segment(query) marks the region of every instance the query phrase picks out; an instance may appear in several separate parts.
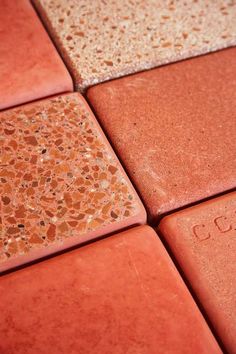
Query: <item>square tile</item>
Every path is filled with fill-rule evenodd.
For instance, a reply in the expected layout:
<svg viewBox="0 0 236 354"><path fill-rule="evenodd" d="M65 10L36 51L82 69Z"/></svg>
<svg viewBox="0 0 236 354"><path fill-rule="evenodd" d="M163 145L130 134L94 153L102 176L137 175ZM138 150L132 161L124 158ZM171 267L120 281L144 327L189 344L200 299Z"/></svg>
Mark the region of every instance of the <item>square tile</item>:
<svg viewBox="0 0 236 354"><path fill-rule="evenodd" d="M150 217L155 220L162 214L235 187L235 180L236 162L235 158L236 150L235 142L236 138L236 67L235 63L236 53L236 47L219 52L173 64L93 87L88 92L88 98L94 109L101 124L111 140L116 151L123 162L130 177L138 189L149 212Z"/></svg>
<svg viewBox="0 0 236 354"><path fill-rule="evenodd" d="M77 92L34 103L0 113L1 124L0 128L1 134L0 142L1 156L0 165L1 225L0 248L0 270L2 271L82 242L107 234L131 225L146 223L146 213L140 201L88 106L85 100Z"/></svg>

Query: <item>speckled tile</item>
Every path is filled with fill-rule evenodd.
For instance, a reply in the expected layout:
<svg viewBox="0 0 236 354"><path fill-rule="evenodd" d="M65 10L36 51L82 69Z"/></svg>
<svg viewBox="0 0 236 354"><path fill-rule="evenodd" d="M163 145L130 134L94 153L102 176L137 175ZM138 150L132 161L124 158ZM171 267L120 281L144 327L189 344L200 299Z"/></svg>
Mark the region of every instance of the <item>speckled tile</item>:
<svg viewBox="0 0 236 354"><path fill-rule="evenodd" d="M95 354L155 354L159 353L180 354L220 354L221 351L196 305L155 232L150 227L142 226L113 236L73 251L7 275L0 278L0 301L0 353L35 354Z"/></svg>
<svg viewBox="0 0 236 354"><path fill-rule="evenodd" d="M234 192L173 214L162 219L159 229L162 234L168 243L175 257L182 269L190 284L206 312L208 317L225 346L227 353L236 354L236 268L235 264L236 246L236 192Z"/></svg>
<svg viewBox="0 0 236 354"><path fill-rule="evenodd" d="M0 270L6 269L96 237L135 224L145 223L146 217L145 211L135 192L85 101L78 93L64 95L0 113L1 126L0 145L0 166L1 224L0 247Z"/></svg>
<svg viewBox="0 0 236 354"><path fill-rule="evenodd" d="M73 85L72 80L64 64L32 6L29 0L0 0L0 109L7 108L51 95L64 92L68 92L73 90Z"/></svg>
<svg viewBox="0 0 236 354"><path fill-rule="evenodd" d="M153 0L149 1L137 0L106 1L100 0L33 0L65 60L73 73L76 83L77 89L81 90L92 85L103 81L150 68L167 63L209 52L236 44L236 2L231 0L224 1L220 0L169 1Z"/></svg>
<svg viewBox="0 0 236 354"><path fill-rule="evenodd" d="M110 138L118 154L125 165L131 179L138 189L149 212L150 217L156 220L159 215L164 213L225 191L235 187L236 156L236 67L235 63L236 55L236 48L230 48L211 54L173 64L110 82L98 85L88 90L88 97L96 112L98 119Z"/></svg>

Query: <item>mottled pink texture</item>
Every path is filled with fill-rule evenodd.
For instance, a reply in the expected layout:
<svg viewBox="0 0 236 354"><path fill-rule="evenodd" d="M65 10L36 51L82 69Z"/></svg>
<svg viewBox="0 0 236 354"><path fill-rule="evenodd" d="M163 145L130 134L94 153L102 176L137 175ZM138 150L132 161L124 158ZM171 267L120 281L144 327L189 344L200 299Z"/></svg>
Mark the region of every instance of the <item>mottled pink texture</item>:
<svg viewBox="0 0 236 354"><path fill-rule="evenodd" d="M183 282L154 231L150 227L145 226L130 230L57 257L18 271L0 278L0 352L6 354L95 354L155 354L159 353L180 354L220 354L221 352L207 325Z"/></svg>

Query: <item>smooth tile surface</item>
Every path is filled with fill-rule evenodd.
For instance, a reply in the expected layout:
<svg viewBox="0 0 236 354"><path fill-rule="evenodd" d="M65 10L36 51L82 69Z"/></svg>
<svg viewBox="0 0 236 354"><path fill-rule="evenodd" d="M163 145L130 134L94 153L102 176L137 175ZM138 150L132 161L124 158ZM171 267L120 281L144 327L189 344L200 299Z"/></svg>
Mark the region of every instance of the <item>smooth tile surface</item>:
<svg viewBox="0 0 236 354"><path fill-rule="evenodd" d="M236 192L224 196L168 216L163 219L159 228L169 245L181 267L207 313L211 321L226 347L228 353L236 353L236 340L235 336L236 330L236 268L235 264L236 246Z"/></svg>
<svg viewBox="0 0 236 354"><path fill-rule="evenodd" d="M6 111L0 114L1 124L0 128L1 134L0 144L1 152L0 179L1 211L0 260L0 271L67 247L128 226L134 224L144 223L146 219L146 214L142 205L84 99L79 94L65 95Z"/></svg>
<svg viewBox="0 0 236 354"><path fill-rule="evenodd" d="M171 62L205 53L236 44L236 5L234 1L211 0L181 1L144 1L136 0L132 1L122 0L118 1L88 0L34 0L49 30L56 42L64 58L71 69L76 82L77 89L81 90L96 83L157 66L166 63Z"/></svg>
<svg viewBox="0 0 236 354"><path fill-rule="evenodd" d="M157 236L151 228L144 226L108 238L90 245L7 275L0 278L0 349L4 353L30 354L34 353L47 354L77 353L82 354L95 353L112 354L156 354L160 353L181 354L215 354L221 352L203 318Z"/></svg>
<svg viewBox="0 0 236 354"><path fill-rule="evenodd" d="M139 190L152 218L156 218L160 214L230 189L236 187L236 181L235 177L236 165L235 157L236 153L236 67L235 63L236 53L236 47L208 55L192 59L96 86L88 90L88 97L96 112L99 120L110 138L114 147L124 164L131 178Z"/></svg>
<svg viewBox="0 0 236 354"><path fill-rule="evenodd" d="M16 0L12 1L4 0L0 0L0 109L6 108L58 93L69 91L73 90L72 80L63 62L58 54L32 6L28 0Z"/></svg>

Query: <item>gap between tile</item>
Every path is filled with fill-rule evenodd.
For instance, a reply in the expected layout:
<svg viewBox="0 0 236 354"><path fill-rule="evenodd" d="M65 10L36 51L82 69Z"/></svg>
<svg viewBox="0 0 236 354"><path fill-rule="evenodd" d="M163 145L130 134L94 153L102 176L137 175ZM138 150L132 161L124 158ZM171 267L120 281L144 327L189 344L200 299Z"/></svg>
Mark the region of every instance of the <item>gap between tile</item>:
<svg viewBox="0 0 236 354"><path fill-rule="evenodd" d="M199 200L195 202L191 203L188 204L175 209L165 213L161 214L156 220L153 225L153 227L158 227L162 219L165 217L180 211L201 204L210 200L214 200L214 199L222 196L232 192L236 191L236 187L231 189L230 189L213 195Z"/></svg>
<svg viewBox="0 0 236 354"><path fill-rule="evenodd" d="M64 254L72 251L92 244L96 242L98 242L109 237L132 229L138 227L142 226L138 224L133 224L118 230L109 233L98 237L97 238L88 240L81 243L73 246L56 252L45 256L34 260L4 271L0 272L0 278L11 273L13 273L17 271L31 266L37 264ZM143 226L147 224L142 225Z"/></svg>
<svg viewBox="0 0 236 354"><path fill-rule="evenodd" d="M45 30L53 45L55 49L60 57L70 76L72 80L73 86L73 91L77 91L75 89L75 81L70 68L66 63L63 57L57 47L53 37L49 31L41 16L34 3L32 0L30 0L30 2L33 8L41 23ZM52 97L54 96L49 96Z"/></svg>
<svg viewBox="0 0 236 354"><path fill-rule="evenodd" d="M157 227L155 227L155 230L157 234L157 238L159 235L160 242L161 240L163 246L166 250L171 259L174 264L174 265L181 277L184 283L191 295L198 308L206 322L209 328L216 340L219 346L224 354L229 354L226 350L226 349L221 339L216 332L204 308L200 302L191 285L178 263L170 247L159 229L157 231ZM187 207L182 207L179 209L184 209ZM171 214L177 211L176 210L173 212L171 212ZM211 199L213 198L207 198L209 199L207 200ZM221 193L221 195L223 194L225 193ZM197 204L199 203L194 203Z"/></svg>

